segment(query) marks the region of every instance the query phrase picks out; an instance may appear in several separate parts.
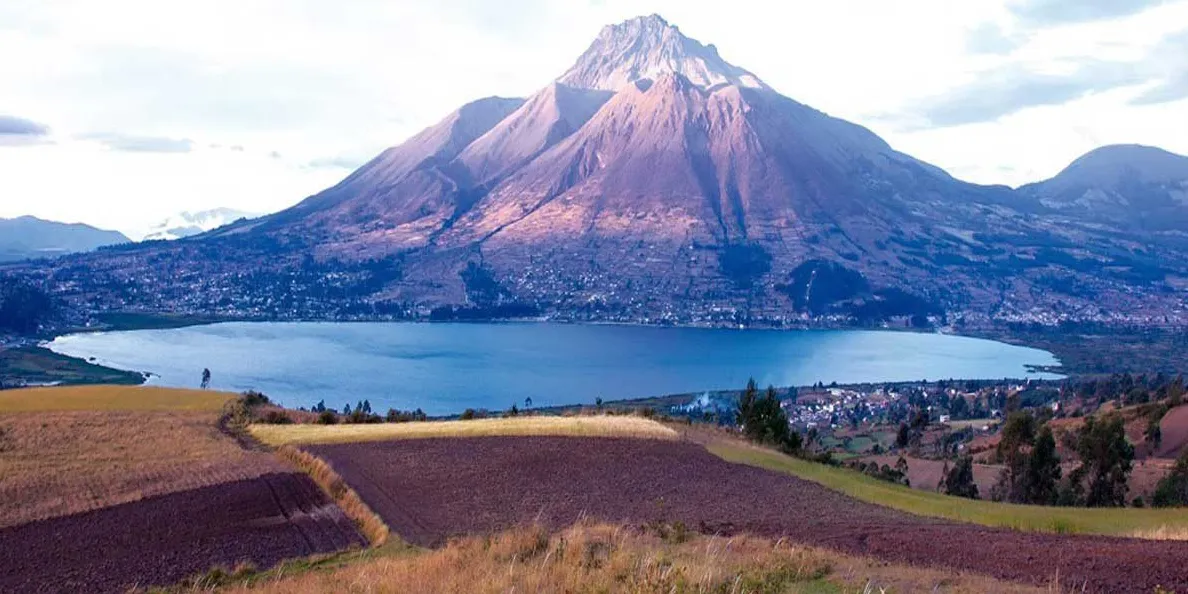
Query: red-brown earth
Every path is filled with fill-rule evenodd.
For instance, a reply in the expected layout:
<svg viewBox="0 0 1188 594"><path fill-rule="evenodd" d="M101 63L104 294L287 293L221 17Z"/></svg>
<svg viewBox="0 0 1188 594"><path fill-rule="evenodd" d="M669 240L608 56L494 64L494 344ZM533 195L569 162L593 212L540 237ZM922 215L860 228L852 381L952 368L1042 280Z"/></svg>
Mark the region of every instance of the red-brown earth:
<svg viewBox="0 0 1188 594"><path fill-rule="evenodd" d="M262 570L285 559L332 552L367 543L349 520L306 475L294 473L271 473L255 479L235 481L150 498L106 508L0 529L0 592L27 593L124 592L133 587L169 586L219 565L229 569L244 561Z"/></svg>
<svg viewBox="0 0 1188 594"><path fill-rule="evenodd" d="M565 526L584 518L615 523L681 522L695 530L726 535L748 533L776 537L894 562L970 571L1012 581L1045 585L1054 582L1094 592L1152 592L1157 584L1172 590L1188 590L1188 543L1017 532L924 518L853 500L816 484L753 467L728 463L693 443L619 439L544 438L487 438L423 439L419 440L311 446L307 449L326 459L398 535L416 544L435 546L456 535L494 532L533 521L551 527Z"/></svg>

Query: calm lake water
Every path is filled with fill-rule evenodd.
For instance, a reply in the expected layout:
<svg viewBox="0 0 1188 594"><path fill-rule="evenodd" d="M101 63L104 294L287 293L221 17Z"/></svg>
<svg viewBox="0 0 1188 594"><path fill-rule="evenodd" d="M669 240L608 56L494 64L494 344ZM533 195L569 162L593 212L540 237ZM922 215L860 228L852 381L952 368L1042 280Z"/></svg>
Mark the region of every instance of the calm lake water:
<svg viewBox="0 0 1188 594"><path fill-rule="evenodd" d="M374 410L423 408L429 414L451 414L469 408L503 410L530 397L536 407L619 399L742 387L751 376L764 385L806 385L818 382L880 382L946 379L1049 378L1058 376L1027 373L1025 365L1053 365L1059 362L1048 352L985 340L937 334L870 331L778 331L520 323L490 324L346 323L228 323L177 329L81 334L59 337L48 346L55 351L119 368L156 373L150 384L197 388L203 367L212 369L212 388L235 391L258 390L289 407L310 406L323 399L329 408L369 398Z"/></svg>

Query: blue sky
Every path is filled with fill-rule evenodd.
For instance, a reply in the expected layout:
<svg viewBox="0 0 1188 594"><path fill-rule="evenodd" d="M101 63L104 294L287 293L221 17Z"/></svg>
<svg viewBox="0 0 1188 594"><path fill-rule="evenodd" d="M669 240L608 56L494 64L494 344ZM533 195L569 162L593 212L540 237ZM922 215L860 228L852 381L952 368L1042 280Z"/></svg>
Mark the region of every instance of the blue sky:
<svg viewBox="0 0 1188 594"><path fill-rule="evenodd" d="M656 12L694 38L716 45L724 58L757 74L775 89L823 111L866 125L900 149L971 181L1016 185L1051 176L1077 156L1101 144L1138 142L1188 154L1188 1L986 0L976 2L855 0L782 2L683 0L436 0L430 1L330 0L104 0L4 0L0 8L0 217L27 214L118 229L134 236L174 212L224 206L250 211L279 210L333 183L386 146L394 145L466 102L489 95L526 96L565 71L605 24Z"/></svg>

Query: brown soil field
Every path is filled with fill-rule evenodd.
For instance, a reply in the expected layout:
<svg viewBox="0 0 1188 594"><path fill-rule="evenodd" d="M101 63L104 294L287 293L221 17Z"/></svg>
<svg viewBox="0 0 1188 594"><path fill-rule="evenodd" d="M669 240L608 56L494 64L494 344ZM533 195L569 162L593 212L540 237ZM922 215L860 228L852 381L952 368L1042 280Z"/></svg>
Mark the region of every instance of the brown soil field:
<svg viewBox="0 0 1188 594"><path fill-rule="evenodd" d="M1044 585L1054 581L1092 592L1152 592L1158 584L1172 590L1188 590L1188 543L1017 532L922 518L854 500L813 483L752 467L727 463L691 442L607 438L591 439L556 437L507 438L487 437L308 446L307 450L326 459L397 534L415 544L440 546L453 536L492 533L533 522L556 529L584 519L614 523L679 522L698 532L726 535L744 534L781 538L896 563L967 571L1010 581Z"/></svg>
<svg viewBox="0 0 1188 594"><path fill-rule="evenodd" d="M1176 459L1188 446L1188 405L1183 405L1170 410L1162 419L1160 425L1162 439L1160 446L1155 453L1155 457L1159 458Z"/></svg>
<svg viewBox="0 0 1188 594"><path fill-rule="evenodd" d="M245 561L262 570L284 559L331 552L366 543L346 517L306 475L294 473L274 474L164 495L107 508L0 529L0 592L28 593L123 592L133 587L168 586L217 566L231 568Z"/></svg>
<svg viewBox="0 0 1188 594"><path fill-rule="evenodd" d="M911 457L907 457L908 467L908 477L912 488L930 491L938 491L937 487L942 479L945 466L945 462ZM1002 466L975 463L973 467L974 481L978 485L979 495L984 499L989 498L990 490L997 480L1002 470ZM868 462L872 461L894 467L899 457L896 455L865 456L860 459Z"/></svg>
<svg viewBox="0 0 1188 594"><path fill-rule="evenodd" d="M220 432L217 426L219 412L215 411L159 410L126 411L110 410L0 413L0 527L91 510L163 494L289 470L271 454L244 450L230 437Z"/></svg>

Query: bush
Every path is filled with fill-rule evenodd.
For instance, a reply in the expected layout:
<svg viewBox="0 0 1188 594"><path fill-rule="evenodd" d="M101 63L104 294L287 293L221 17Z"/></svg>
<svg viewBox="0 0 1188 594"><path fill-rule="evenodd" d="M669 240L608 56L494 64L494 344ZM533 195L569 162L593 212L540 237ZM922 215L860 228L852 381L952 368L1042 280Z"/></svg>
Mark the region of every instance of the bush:
<svg viewBox="0 0 1188 594"><path fill-rule="evenodd" d="M272 424L281 425L294 423L292 419L288 414L283 411L275 410L269 410L263 417L260 422L267 424Z"/></svg>
<svg viewBox="0 0 1188 594"><path fill-rule="evenodd" d="M1170 474L1160 480L1152 496L1152 505L1156 507L1169 507L1188 506L1188 449L1179 456Z"/></svg>
<svg viewBox="0 0 1188 594"><path fill-rule="evenodd" d="M330 425L338 424L338 418L337 414L329 410L325 410L320 413L317 419L317 424Z"/></svg>
<svg viewBox="0 0 1188 594"><path fill-rule="evenodd" d="M344 416L343 422L349 424L369 424L382 423L385 418L376 414L368 413L363 407L356 407L351 413Z"/></svg>
<svg viewBox="0 0 1188 594"><path fill-rule="evenodd" d="M385 421L391 423L401 423L427 420L427 415L419 408L414 411L402 411L390 408L384 418Z"/></svg>
<svg viewBox="0 0 1188 594"><path fill-rule="evenodd" d="M251 390L242 393L242 398L245 405L251 407L271 404L270 399L265 395L257 391Z"/></svg>

